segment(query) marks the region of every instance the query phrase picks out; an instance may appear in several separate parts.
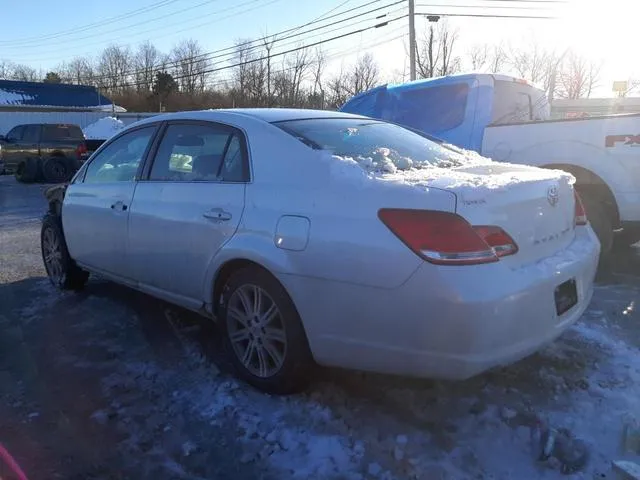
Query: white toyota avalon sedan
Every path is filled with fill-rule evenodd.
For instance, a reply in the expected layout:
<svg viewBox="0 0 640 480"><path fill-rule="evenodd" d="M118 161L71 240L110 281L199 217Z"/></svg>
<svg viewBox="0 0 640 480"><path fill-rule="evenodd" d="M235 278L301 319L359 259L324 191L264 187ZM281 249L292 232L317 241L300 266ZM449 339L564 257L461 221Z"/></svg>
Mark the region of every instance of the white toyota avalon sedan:
<svg viewBox="0 0 640 480"><path fill-rule="evenodd" d="M155 116L130 126L101 146L67 185L53 187L47 192L50 208L42 223L42 254L51 281L62 289L80 289L91 272L218 320L231 359L242 379L267 392L288 393L304 387L314 364L418 376L463 379L492 367L519 360L553 340L581 316L590 301L600 248L573 188L573 177L563 172L494 162L392 124L353 115L324 111L276 109L250 109L187 112Z"/></svg>

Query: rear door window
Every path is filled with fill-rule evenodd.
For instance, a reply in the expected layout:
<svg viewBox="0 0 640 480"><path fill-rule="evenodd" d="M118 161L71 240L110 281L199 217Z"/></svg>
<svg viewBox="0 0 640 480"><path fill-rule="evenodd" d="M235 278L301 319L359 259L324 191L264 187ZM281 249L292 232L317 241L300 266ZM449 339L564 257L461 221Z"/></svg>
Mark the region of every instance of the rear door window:
<svg viewBox="0 0 640 480"><path fill-rule="evenodd" d="M529 84L517 81L496 80L494 86L493 110L492 115L492 124L497 125L542 120L549 118L549 105L546 93Z"/></svg>
<svg viewBox="0 0 640 480"><path fill-rule="evenodd" d="M412 127L424 132L435 135L454 129L463 123L465 118L469 87L465 82L447 85L435 86L404 91L395 95L393 122Z"/></svg>
<svg viewBox="0 0 640 480"><path fill-rule="evenodd" d="M166 130L155 157L149 177L150 180L163 181L217 181L240 182L247 180L247 158L243 138L239 131L227 126L214 124L170 124Z"/></svg>
<svg viewBox="0 0 640 480"><path fill-rule="evenodd" d="M37 143L40 141L40 137L41 125L26 125L23 133L22 140L28 143Z"/></svg>
<svg viewBox="0 0 640 480"><path fill-rule="evenodd" d="M48 124L43 126L43 139L46 141L57 141L74 140L81 141L85 139L81 129L75 125L58 125Z"/></svg>

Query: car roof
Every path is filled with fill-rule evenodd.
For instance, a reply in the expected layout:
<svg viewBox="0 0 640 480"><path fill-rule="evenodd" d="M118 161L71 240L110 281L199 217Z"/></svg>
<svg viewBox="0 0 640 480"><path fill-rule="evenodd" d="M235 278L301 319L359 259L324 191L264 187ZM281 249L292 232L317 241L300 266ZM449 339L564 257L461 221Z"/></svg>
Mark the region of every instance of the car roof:
<svg viewBox="0 0 640 480"><path fill-rule="evenodd" d="M366 118L364 116L335 111L308 109L278 108L239 108L237 109L229 109L217 110L221 112L231 112L254 117L270 123L274 122L305 119L322 118Z"/></svg>
<svg viewBox="0 0 640 480"><path fill-rule="evenodd" d="M269 123L281 121L321 118L369 118L359 115L334 111L306 109L272 108L233 108L231 109L213 109L207 110L175 112L163 114L146 118L135 123L135 125L142 125L161 121L178 120L199 120L220 121L225 115L248 117L263 121Z"/></svg>

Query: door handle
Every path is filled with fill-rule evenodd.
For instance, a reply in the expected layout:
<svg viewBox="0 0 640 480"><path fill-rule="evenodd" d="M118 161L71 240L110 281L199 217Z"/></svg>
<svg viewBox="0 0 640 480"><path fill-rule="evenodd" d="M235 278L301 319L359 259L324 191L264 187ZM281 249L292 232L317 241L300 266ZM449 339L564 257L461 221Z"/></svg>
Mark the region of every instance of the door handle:
<svg viewBox="0 0 640 480"><path fill-rule="evenodd" d="M126 211L128 206L121 201L119 201L111 205L111 209L118 211Z"/></svg>
<svg viewBox="0 0 640 480"><path fill-rule="evenodd" d="M232 214L220 208L215 208L203 213L203 217L213 220L223 221L227 221L232 218Z"/></svg>

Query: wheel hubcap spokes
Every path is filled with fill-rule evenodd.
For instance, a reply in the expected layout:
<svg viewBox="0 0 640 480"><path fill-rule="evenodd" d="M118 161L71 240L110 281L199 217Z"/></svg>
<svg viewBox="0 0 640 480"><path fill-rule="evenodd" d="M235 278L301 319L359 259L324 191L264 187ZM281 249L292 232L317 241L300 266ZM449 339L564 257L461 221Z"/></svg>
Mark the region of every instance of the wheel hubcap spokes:
<svg viewBox="0 0 640 480"><path fill-rule="evenodd" d="M286 353L287 344L284 326L278 307L266 291L255 285L243 285L235 291L229 300L227 311L228 333L235 353L242 363L252 374L262 378L267 378L276 374L282 366Z"/></svg>
<svg viewBox="0 0 640 480"><path fill-rule="evenodd" d="M60 242L55 233L51 228L47 228L44 233L43 249L45 266L49 275L53 280L58 281L62 278L63 274L62 261L62 254L60 248Z"/></svg>

